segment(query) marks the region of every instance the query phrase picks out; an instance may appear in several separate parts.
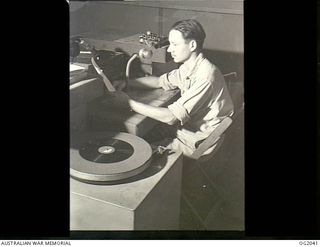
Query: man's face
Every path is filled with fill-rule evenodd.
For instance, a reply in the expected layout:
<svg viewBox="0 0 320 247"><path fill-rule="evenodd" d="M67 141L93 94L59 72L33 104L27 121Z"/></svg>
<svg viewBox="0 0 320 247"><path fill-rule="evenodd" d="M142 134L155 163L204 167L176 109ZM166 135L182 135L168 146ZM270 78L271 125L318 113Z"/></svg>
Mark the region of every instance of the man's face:
<svg viewBox="0 0 320 247"><path fill-rule="evenodd" d="M191 47L190 46L190 42L185 40L183 37L181 32L176 30L171 30L169 33L169 37L168 37L170 45L169 46L167 50L167 51L171 53L171 55L176 63L182 63L186 61L190 58L192 51Z"/></svg>

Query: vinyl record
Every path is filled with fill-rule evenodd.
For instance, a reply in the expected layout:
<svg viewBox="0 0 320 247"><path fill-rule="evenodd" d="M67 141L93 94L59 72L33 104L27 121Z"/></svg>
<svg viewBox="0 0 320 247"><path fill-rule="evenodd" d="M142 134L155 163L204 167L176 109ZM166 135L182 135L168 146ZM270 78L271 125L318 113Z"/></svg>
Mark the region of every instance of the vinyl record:
<svg viewBox="0 0 320 247"><path fill-rule="evenodd" d="M152 152L151 146L146 141L139 137L127 133L99 132L85 132L71 137L70 160L70 174L72 177L89 183L114 181L127 178L138 174L145 170L149 166L151 158Z"/></svg>

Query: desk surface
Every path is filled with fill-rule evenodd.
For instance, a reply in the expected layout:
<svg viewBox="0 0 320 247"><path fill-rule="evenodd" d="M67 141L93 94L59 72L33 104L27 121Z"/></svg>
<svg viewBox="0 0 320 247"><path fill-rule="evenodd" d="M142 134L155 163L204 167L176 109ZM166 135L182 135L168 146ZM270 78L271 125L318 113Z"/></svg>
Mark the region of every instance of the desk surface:
<svg viewBox="0 0 320 247"><path fill-rule="evenodd" d="M169 155L163 155L159 158L154 158L149 166L145 171L118 184L100 185L89 184L83 183L71 178L70 181L70 226L71 230L175 230L179 229L180 200L182 165L182 152L175 152Z"/></svg>
<svg viewBox="0 0 320 247"><path fill-rule="evenodd" d="M150 192L172 167L176 162L177 160L182 159L182 152L172 152L170 155L166 155L153 161L151 165L142 173L131 178L124 180L124 182L120 184L98 185L84 183L71 178L70 183L71 194L72 193L92 198L92 199L122 207L132 210L136 209Z"/></svg>
<svg viewBox="0 0 320 247"><path fill-rule="evenodd" d="M92 130L97 131L122 131L142 137L159 122L140 114L126 110L122 110L112 105L107 97L108 96L103 96L98 99L90 104L88 109L89 119ZM148 104L154 106L166 106L168 105L179 97L179 90L175 90L165 91L162 89L153 89L151 90L145 90L129 91L128 94L130 97L140 102Z"/></svg>

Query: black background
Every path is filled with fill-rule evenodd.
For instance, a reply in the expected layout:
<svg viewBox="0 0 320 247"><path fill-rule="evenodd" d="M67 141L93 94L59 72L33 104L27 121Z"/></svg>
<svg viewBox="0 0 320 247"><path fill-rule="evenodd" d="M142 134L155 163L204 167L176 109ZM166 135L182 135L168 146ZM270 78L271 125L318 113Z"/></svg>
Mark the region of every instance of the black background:
<svg viewBox="0 0 320 247"><path fill-rule="evenodd" d="M13 14L3 20L4 25L3 54L2 105L1 109L2 117L1 188L0 239L66 239L70 238L103 239L316 239L320 236L318 227L319 217L319 174L316 143L319 139L319 122L316 115L318 102L315 96L318 92L317 79L317 14L318 7L315 1L277 3L245 0L245 20L245 178L246 196L245 200L246 218L245 232L108 232L75 233L70 234L69 229L69 99L68 68L69 54L69 11L67 2L32 4L20 4L11 8Z"/></svg>

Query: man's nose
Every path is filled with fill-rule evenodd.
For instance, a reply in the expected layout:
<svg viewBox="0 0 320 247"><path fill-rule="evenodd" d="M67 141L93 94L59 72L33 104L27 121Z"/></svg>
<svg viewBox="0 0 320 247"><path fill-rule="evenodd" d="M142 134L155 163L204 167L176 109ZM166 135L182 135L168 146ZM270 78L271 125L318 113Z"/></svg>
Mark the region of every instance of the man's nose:
<svg viewBox="0 0 320 247"><path fill-rule="evenodd" d="M171 52L171 46L169 45L167 49L167 52Z"/></svg>

